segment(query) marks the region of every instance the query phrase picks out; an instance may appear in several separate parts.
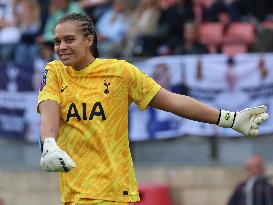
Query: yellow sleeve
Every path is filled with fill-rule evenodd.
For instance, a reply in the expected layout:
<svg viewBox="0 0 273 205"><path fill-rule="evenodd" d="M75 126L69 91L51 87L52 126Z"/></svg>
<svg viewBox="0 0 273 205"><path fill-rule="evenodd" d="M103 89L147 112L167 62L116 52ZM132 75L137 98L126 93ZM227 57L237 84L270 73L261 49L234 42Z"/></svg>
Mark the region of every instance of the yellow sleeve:
<svg viewBox="0 0 273 205"><path fill-rule="evenodd" d="M141 110L145 110L150 102L158 92L160 90L161 86L158 84L150 77L144 73L136 67L126 62L126 65L128 72L127 78L128 82L128 90L130 98L132 99Z"/></svg>
<svg viewBox="0 0 273 205"><path fill-rule="evenodd" d="M60 103L60 89L58 76L56 72L57 72L57 68L58 64L54 61L49 63L48 63L45 68L42 75L42 79L41 86L39 92L38 99L37 110L39 113L39 105L42 101L47 100L53 100L57 102L58 103Z"/></svg>

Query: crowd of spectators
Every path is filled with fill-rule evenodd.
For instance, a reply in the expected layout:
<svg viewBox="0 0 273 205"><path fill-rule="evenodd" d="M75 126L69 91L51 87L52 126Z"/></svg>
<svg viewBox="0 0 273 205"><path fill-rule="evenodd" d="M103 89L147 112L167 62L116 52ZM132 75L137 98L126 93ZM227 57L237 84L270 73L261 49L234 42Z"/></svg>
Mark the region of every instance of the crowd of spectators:
<svg viewBox="0 0 273 205"><path fill-rule="evenodd" d="M73 12L80 12L85 13L91 17L96 25L100 53L102 57L114 57L118 58L127 57L191 54L218 53L230 51L230 45L235 45L242 44L242 39L233 40L225 37L231 25L238 22L252 26L254 36L249 40L239 52L273 52L273 0L267 0L80 0L76 1L68 0L45 0L41 1L31 0L0 0L0 62L11 61L19 65L32 63L40 68L48 61L54 58L53 50L52 33L55 24L61 16ZM216 34L216 27L208 28L207 34L203 29L205 24L218 25L221 31L219 38L215 44L215 36L202 38L202 35Z"/></svg>

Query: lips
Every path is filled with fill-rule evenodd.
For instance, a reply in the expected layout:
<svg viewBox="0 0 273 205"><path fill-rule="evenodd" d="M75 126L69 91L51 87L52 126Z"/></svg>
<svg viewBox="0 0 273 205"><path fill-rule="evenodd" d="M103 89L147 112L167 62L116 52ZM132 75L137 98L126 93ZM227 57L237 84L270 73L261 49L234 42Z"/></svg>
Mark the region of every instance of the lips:
<svg viewBox="0 0 273 205"><path fill-rule="evenodd" d="M70 58L71 54L59 54L59 56L62 60L66 60Z"/></svg>

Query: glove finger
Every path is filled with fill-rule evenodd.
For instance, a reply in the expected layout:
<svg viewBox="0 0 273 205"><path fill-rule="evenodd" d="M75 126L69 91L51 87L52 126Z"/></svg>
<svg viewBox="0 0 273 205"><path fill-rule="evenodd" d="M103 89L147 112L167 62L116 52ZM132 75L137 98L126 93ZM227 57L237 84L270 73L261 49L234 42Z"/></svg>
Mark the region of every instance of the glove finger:
<svg viewBox="0 0 273 205"><path fill-rule="evenodd" d="M250 132L250 136L257 136L259 133L259 129L251 129Z"/></svg>
<svg viewBox="0 0 273 205"><path fill-rule="evenodd" d="M48 154L44 156L43 155L40 161L40 165L43 171L44 170L50 172L54 171L55 169L56 171L56 167L54 163L53 165L53 163L49 157Z"/></svg>
<svg viewBox="0 0 273 205"><path fill-rule="evenodd" d="M51 172L56 172L61 171L60 166L59 166L55 163L51 165L47 164L49 165L46 165L46 171Z"/></svg>
<svg viewBox="0 0 273 205"><path fill-rule="evenodd" d="M40 164L42 169L47 171L50 172L67 172L69 171L77 165L75 163L71 158L65 151L59 150L54 150L49 152L48 151L43 154L41 158Z"/></svg>
<svg viewBox="0 0 273 205"><path fill-rule="evenodd" d="M67 170L63 168L65 164L63 158L63 153L58 150L55 150L45 155L41 161L41 165L42 169L43 169L49 172L63 172Z"/></svg>
<svg viewBox="0 0 273 205"><path fill-rule="evenodd" d="M254 119L251 125L251 128L257 129L263 121L267 120L268 118L269 117L267 113L263 113L258 115L254 118Z"/></svg>
<svg viewBox="0 0 273 205"><path fill-rule="evenodd" d="M71 168L69 167L67 162L64 162L66 161L62 158L59 158L59 164L61 173L62 172L66 172L70 171Z"/></svg>
<svg viewBox="0 0 273 205"><path fill-rule="evenodd" d="M60 170L60 167L55 164L57 163L50 163L49 165L49 163L45 161L45 162L42 163L41 166L42 169L49 172L55 172Z"/></svg>
<svg viewBox="0 0 273 205"><path fill-rule="evenodd" d="M65 162L66 166L70 169L77 167L76 166L75 162L69 157L67 157L66 159L65 157Z"/></svg>
<svg viewBox="0 0 273 205"><path fill-rule="evenodd" d="M76 165L75 163L71 158L66 152L62 152L62 154L63 154L61 158L59 158L59 161L62 167L64 172L68 172L69 171L73 168L77 166Z"/></svg>
<svg viewBox="0 0 273 205"><path fill-rule="evenodd" d="M264 105L259 106L250 108L249 107L250 111L249 109L250 114L255 115L261 114L262 113L266 113L267 109L268 108Z"/></svg>
<svg viewBox="0 0 273 205"><path fill-rule="evenodd" d="M262 113L262 114L257 115L254 119L252 123L251 128L257 129L263 121L266 121L269 117L270 116L266 113Z"/></svg>
<svg viewBox="0 0 273 205"><path fill-rule="evenodd" d="M265 121L269 119L269 114L267 113L262 113L262 115L261 113L259 117L263 118L262 119L262 121Z"/></svg>
<svg viewBox="0 0 273 205"><path fill-rule="evenodd" d="M63 164L65 164L61 162L63 162L63 158L62 160L63 156L61 152L60 154L59 150L57 153L56 151L54 155L52 155L51 159L47 159L52 163L48 163L48 169L52 172L60 172L58 171L62 172L64 171Z"/></svg>

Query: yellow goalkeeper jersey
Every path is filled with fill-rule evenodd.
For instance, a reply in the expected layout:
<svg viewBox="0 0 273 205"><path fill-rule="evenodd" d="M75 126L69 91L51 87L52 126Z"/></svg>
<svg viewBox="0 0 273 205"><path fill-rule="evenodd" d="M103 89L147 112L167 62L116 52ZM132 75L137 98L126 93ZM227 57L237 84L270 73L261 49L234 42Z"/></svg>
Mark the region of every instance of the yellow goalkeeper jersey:
<svg viewBox="0 0 273 205"><path fill-rule="evenodd" d="M61 110L61 123L57 142L61 148L67 152L76 163L76 167L69 172L60 174L60 184L61 198L62 202L76 201L81 198L100 199L113 201L128 202L138 201L139 197L128 140L128 108L133 100L141 110L145 110L149 103L156 94L160 90L160 86L152 79L142 72L137 68L126 61L113 59L97 59L85 68L79 71L74 70L72 67L66 66L59 61L49 62L45 68L38 98L38 104L45 100L53 100L59 103Z"/></svg>

